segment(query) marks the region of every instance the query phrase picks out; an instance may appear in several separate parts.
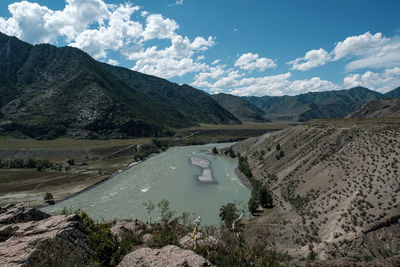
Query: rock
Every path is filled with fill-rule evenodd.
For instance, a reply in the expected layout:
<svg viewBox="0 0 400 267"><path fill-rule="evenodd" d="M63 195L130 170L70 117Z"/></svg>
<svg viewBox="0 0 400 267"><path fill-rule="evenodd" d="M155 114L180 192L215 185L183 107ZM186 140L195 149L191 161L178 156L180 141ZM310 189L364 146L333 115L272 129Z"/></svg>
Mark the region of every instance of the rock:
<svg viewBox="0 0 400 267"><path fill-rule="evenodd" d="M148 233L142 236L144 237L142 238L143 242L143 243L147 244L153 237L153 235Z"/></svg>
<svg viewBox="0 0 400 267"><path fill-rule="evenodd" d="M26 208L23 204L10 204L3 207L0 207L0 225L4 225L6 224L23 222L32 221L39 221L50 217L50 215L34 208L29 208L31 209Z"/></svg>
<svg viewBox="0 0 400 267"><path fill-rule="evenodd" d="M134 266L141 267L166 267L197 266L212 266L210 262L201 256L197 254L190 250L186 250L173 245L169 245L160 249L142 248L134 251L124 257L124 258L118 266L119 267L130 267Z"/></svg>
<svg viewBox="0 0 400 267"><path fill-rule="evenodd" d="M70 215L68 216L60 215L37 221L33 221L22 223L17 223L5 225L0 227L0 236L3 242L0 242L0 258L1 266L87 266L92 254L89 238L82 221L78 215Z"/></svg>
<svg viewBox="0 0 400 267"><path fill-rule="evenodd" d="M144 223L136 219L135 221L119 220L115 221L112 227L111 228L111 232L118 237L120 241L123 235L123 234L127 232L131 232L139 235L139 234L143 233L144 230L146 226Z"/></svg>

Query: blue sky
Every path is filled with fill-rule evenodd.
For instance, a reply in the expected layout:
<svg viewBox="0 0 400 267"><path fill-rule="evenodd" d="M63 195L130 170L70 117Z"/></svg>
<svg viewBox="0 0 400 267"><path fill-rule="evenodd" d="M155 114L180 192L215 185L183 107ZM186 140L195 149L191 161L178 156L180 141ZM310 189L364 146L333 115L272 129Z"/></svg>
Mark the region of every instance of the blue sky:
<svg viewBox="0 0 400 267"><path fill-rule="evenodd" d="M95 0L42 0L20 1L2 0L0 4L0 31L31 43L49 43L59 46L70 45L80 48L98 60L165 78L174 82L188 84L211 93L224 92L239 95L294 95L307 92L344 89L360 85L383 93L400 86L400 21L398 17L400 1L342 0L315 1L311 0L298 1L224 0L151 0L123 1Z"/></svg>

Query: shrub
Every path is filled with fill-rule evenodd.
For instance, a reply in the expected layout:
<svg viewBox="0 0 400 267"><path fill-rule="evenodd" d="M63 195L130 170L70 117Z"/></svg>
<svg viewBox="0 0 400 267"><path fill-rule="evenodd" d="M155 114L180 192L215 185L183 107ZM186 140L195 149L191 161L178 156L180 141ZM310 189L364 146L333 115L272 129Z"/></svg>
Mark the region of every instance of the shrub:
<svg viewBox="0 0 400 267"><path fill-rule="evenodd" d="M44 197L44 201L47 203L52 204L54 204L54 199L52 194L48 192L47 192Z"/></svg>

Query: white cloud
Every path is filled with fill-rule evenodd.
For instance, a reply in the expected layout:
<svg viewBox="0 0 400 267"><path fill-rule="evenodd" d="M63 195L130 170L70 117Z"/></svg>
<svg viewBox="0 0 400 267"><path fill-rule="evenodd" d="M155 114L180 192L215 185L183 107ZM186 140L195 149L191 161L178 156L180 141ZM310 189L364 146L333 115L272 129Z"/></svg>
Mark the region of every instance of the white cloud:
<svg viewBox="0 0 400 267"><path fill-rule="evenodd" d="M390 68L386 69L382 72L378 73L370 71L368 71L363 74L350 74L344 78L344 84L346 88L349 88L357 86L361 86L384 93L394 89L400 86L400 67L396 67L394 68Z"/></svg>
<svg viewBox="0 0 400 267"><path fill-rule="evenodd" d="M77 1L79 0L67 0L65 8L61 11L54 11L44 6L26 1L16 2L7 6L12 16L8 19L0 18L0 31L10 35L16 36L26 41L34 43L55 42L59 36L63 36L68 40L74 39L79 32L87 28L89 24L97 23L101 24L109 14L107 6L103 1L99 0Z"/></svg>
<svg viewBox="0 0 400 267"><path fill-rule="evenodd" d="M116 66L120 64L119 63L118 61L113 59L109 59L107 62L108 64Z"/></svg>
<svg viewBox="0 0 400 267"><path fill-rule="evenodd" d="M215 65L219 63L221 60L219 59L214 60L211 64L211 65Z"/></svg>
<svg viewBox="0 0 400 267"><path fill-rule="evenodd" d="M203 71L207 69L209 65L194 60L193 58L198 51L203 51L214 45L213 37L209 37L207 40L201 37L197 37L192 43L188 37L183 37L176 34L171 38L171 46L164 49L158 49L158 47L154 46L145 49L143 48L124 51L124 55L128 57L131 60L136 60L136 63L133 69L141 72L166 78L170 78L176 76L182 76L187 73L194 72Z"/></svg>
<svg viewBox="0 0 400 267"><path fill-rule="evenodd" d="M291 69L294 70L298 70L305 71L315 67L324 65L325 64L332 59L330 57L329 55L324 49L320 48L319 50L311 50L307 52L303 58L298 58L292 61L291 61L287 63L292 65Z"/></svg>
<svg viewBox="0 0 400 267"><path fill-rule="evenodd" d="M176 0L175 4L178 5L183 5L184 0Z"/></svg>
<svg viewBox="0 0 400 267"><path fill-rule="evenodd" d="M260 58L258 54L248 53L242 55L238 58L234 64L235 67L239 67L240 69L252 71L255 70L263 71L268 68L272 68L276 67L276 64L274 60L268 58L262 57Z"/></svg>
<svg viewBox="0 0 400 267"><path fill-rule="evenodd" d="M142 35L145 41L147 40L154 39L169 39L173 38L175 34L175 30L179 28L179 25L173 20L168 18L164 19L161 14L152 14L146 18L146 26L144 31Z"/></svg>
<svg viewBox="0 0 400 267"><path fill-rule="evenodd" d="M77 47L87 52L97 59L107 57L107 50L112 50L116 51L126 46L131 44L139 39L143 31L141 24L130 20L131 15L139 8L134 6L127 4L118 6L110 15L108 19L108 23L100 26L99 29L88 29L83 31L76 37L74 42L69 45Z"/></svg>
<svg viewBox="0 0 400 267"><path fill-rule="evenodd" d="M346 71L352 71L365 68L376 68L374 69L385 68L400 66L400 39L397 35L391 38L385 37L380 33L372 34L369 32L356 36L352 36L348 37L343 41L337 43L331 53L329 54L323 49L308 51L304 58L299 58L287 63L292 65L292 69L305 71L325 64L330 61L344 60L348 62L346 66Z"/></svg>

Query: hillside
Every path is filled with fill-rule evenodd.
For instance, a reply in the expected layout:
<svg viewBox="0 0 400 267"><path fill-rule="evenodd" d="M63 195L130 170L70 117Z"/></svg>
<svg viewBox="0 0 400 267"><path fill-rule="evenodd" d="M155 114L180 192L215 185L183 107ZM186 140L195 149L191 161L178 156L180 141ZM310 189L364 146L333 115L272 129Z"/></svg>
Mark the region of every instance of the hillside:
<svg viewBox="0 0 400 267"><path fill-rule="evenodd" d="M400 117L400 98L394 98L392 99L383 99L372 101L364 105L358 110L349 116L351 118L377 118L396 117Z"/></svg>
<svg viewBox="0 0 400 267"><path fill-rule="evenodd" d="M341 118L345 117L359 108L364 104L370 101L382 98L384 96L377 92L361 87L357 87L347 90L316 92L308 93L295 96L278 96L274 97L270 96L257 97L253 96L243 98L264 111L267 118L274 121L278 121L282 120L287 121L302 121L302 122L318 118Z"/></svg>
<svg viewBox="0 0 400 267"><path fill-rule="evenodd" d="M236 124L240 123L238 119L220 105L209 95L203 91L199 90L187 85L179 85L154 76L144 74L124 68L112 66L107 64L103 64L103 67L108 71L132 88L145 94L161 105L168 105L170 109L175 109L185 116L189 121L213 124Z"/></svg>
<svg viewBox="0 0 400 267"><path fill-rule="evenodd" d="M257 107L244 99L240 97L228 94L223 93L219 93L211 96L223 107L238 118L243 121L256 122L266 122L270 120L264 118L265 114L262 110Z"/></svg>
<svg viewBox="0 0 400 267"><path fill-rule="evenodd" d="M192 105L193 114L200 113L204 115L195 121L188 111L183 112L170 103L156 98L126 84L104 68L104 64L96 61L79 49L68 47L58 48L46 44L33 46L15 38L0 33L0 120L0 132L17 136L27 136L35 138L54 138L60 136L67 136L77 138L123 138L139 136L156 136L168 134L170 128L177 128L191 126L197 122L216 123L239 123L238 119L218 105L212 98L193 88L182 87L181 91L185 93L189 92L193 95L200 94L213 105L215 114L207 116L204 111L208 106L202 106L202 110L198 111L200 105ZM155 82L150 82L146 85L153 90L161 89L155 77ZM164 85L173 85L163 80ZM137 75L137 79L141 80L143 76Z"/></svg>
<svg viewBox="0 0 400 267"><path fill-rule="evenodd" d="M384 98L387 99L392 98L396 98L400 97L400 87L397 88L384 94Z"/></svg>
<svg viewBox="0 0 400 267"><path fill-rule="evenodd" d="M365 257L380 259L399 253L400 235L387 227L395 223L400 214L400 201L398 197L400 190L398 181L400 164L398 157L400 150L400 121L396 119L354 120L318 120L277 132L268 133L258 138L252 138L233 145L234 151L246 157L255 178L270 186L274 196L275 207L263 216L254 218L245 230L245 236L250 239L262 232L269 236L270 243L296 257L306 257L310 252L310 246L320 259L327 259L339 257ZM356 252L354 246L363 242L363 251ZM371 232L372 237L363 236ZM378 230L384 232L379 235Z"/></svg>

